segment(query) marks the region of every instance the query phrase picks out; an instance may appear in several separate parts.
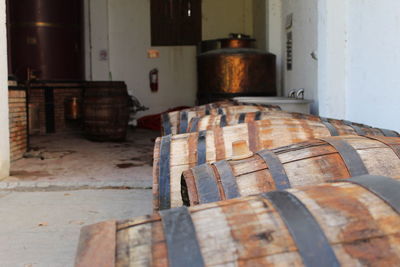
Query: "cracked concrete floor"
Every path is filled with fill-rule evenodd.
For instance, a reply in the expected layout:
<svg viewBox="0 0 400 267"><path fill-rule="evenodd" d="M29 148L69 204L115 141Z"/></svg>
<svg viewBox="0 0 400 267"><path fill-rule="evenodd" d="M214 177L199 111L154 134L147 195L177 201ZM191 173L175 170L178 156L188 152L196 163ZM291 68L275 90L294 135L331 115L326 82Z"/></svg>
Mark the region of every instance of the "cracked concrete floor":
<svg viewBox="0 0 400 267"><path fill-rule="evenodd" d="M130 130L127 140L122 143L99 143L88 141L76 133L56 134L32 137L31 144L33 150L28 153L29 158L22 159L12 164L11 176L0 182L0 251L0 266L11 267L19 266L26 267L47 266L56 267L73 266L79 235L80 228L84 225L112 219L125 219L151 213L152 158L154 139L159 133L140 129Z"/></svg>

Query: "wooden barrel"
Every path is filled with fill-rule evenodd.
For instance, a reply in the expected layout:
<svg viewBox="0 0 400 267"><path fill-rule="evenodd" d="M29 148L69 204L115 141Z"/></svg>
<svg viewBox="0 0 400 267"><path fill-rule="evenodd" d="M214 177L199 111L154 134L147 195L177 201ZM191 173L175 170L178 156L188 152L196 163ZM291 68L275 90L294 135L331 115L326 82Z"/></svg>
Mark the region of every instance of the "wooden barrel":
<svg viewBox="0 0 400 267"><path fill-rule="evenodd" d="M279 111L281 107L270 105L239 105L235 102L222 101L192 108L192 109L177 111L166 113L162 115L162 135L185 133L189 132L188 126L192 118L205 116L208 115L229 114L227 115L242 113L246 112L269 111Z"/></svg>
<svg viewBox="0 0 400 267"><path fill-rule="evenodd" d="M296 119L273 119L253 122L220 128L216 128L210 131L203 131L194 133L165 136L156 140L154 152L153 177L153 195L154 199L153 206L155 210L176 207L182 205L182 201L180 195L180 179L182 172L192 167L208 162L213 162L221 160L228 159L232 156L232 142L245 140L253 153L263 149L270 149L288 145L315 138L326 137L333 135L357 135L356 131L352 127L342 124L326 126L329 124L315 121ZM361 128L366 134L379 136L384 134L379 130L372 128Z"/></svg>
<svg viewBox="0 0 400 267"><path fill-rule="evenodd" d="M224 100L207 104L193 107L178 111L169 112L163 113L161 117L162 135L174 134L178 134L178 127L181 115L181 111L184 115L186 113L184 112L200 111L202 115L208 114L217 109L222 107L238 105L238 102L228 99ZM191 117L195 115L195 113L190 113ZM189 117L185 120L189 123Z"/></svg>
<svg viewBox="0 0 400 267"><path fill-rule="evenodd" d="M182 207L124 221L110 221L88 226L82 229L75 263L75 267L144 266L324 266L400 266L400 260L400 186L399 178L393 178L374 176L362 176L339 182L266 193L249 197L218 202L188 208Z"/></svg>
<svg viewBox="0 0 400 267"><path fill-rule="evenodd" d="M201 165L184 172L182 176L182 198L185 205L194 205L266 192L278 189L279 190L306 185L316 184L332 180L348 178L353 176L369 174L376 175L400 176L400 138L384 137L342 136L344 137L331 137L310 141L272 150L262 150L247 158L243 159L238 155L239 160L230 160Z"/></svg>
<svg viewBox="0 0 400 267"><path fill-rule="evenodd" d="M188 128L188 132L194 132L206 130L210 130L216 127L223 127L228 126L255 121L274 118L289 118L304 119L323 122L323 123L328 122L329 124L338 125L344 124L349 126L353 128L357 133L361 135L365 134L362 128L369 128L370 126L358 123L356 123L344 120L338 120L329 118L325 118L313 115L292 112L276 111L271 111L265 112L260 111L256 112L251 112L235 114L216 114L199 117L195 117L190 120ZM395 137L400 135L394 131L389 130L385 129L378 129L386 136L391 136Z"/></svg>
<svg viewBox="0 0 400 267"><path fill-rule="evenodd" d="M126 137L129 118L129 98L126 85L124 82L89 82L85 84L83 104L84 122L84 132L86 137L91 140L98 141L123 141Z"/></svg>

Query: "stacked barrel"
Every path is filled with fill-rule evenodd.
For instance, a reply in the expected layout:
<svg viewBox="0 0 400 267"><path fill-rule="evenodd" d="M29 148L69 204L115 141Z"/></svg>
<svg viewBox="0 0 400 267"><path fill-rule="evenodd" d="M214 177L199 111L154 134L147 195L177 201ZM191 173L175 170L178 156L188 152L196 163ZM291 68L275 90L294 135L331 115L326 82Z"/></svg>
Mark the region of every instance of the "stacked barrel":
<svg viewBox="0 0 400 267"><path fill-rule="evenodd" d="M164 114L162 118L163 136L156 140L154 152L153 179L153 200L154 214L125 221L111 221L83 227L75 266L301 266L400 266L400 138L397 132L345 121L282 111L278 107L240 104L232 101L223 101L185 110Z"/></svg>

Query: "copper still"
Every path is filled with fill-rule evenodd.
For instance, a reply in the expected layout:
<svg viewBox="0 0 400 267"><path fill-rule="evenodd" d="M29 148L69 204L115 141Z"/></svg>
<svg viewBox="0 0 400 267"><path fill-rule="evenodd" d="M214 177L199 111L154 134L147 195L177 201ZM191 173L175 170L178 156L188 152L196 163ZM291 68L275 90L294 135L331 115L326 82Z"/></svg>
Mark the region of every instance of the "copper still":
<svg viewBox="0 0 400 267"><path fill-rule="evenodd" d="M9 71L21 81L34 79L43 80L80 80L84 79L84 57L83 4L83 0L7 0L7 25L9 44Z"/></svg>
<svg viewBox="0 0 400 267"><path fill-rule="evenodd" d="M276 96L276 55L252 48L253 39L227 38L229 39L221 39L221 49L214 50L203 53L197 57L198 67L198 98L199 104L202 104L221 99L237 96Z"/></svg>
<svg viewBox="0 0 400 267"><path fill-rule="evenodd" d="M221 44L221 48L252 48L255 41L255 39L247 38L222 38L224 39L219 39L219 40Z"/></svg>

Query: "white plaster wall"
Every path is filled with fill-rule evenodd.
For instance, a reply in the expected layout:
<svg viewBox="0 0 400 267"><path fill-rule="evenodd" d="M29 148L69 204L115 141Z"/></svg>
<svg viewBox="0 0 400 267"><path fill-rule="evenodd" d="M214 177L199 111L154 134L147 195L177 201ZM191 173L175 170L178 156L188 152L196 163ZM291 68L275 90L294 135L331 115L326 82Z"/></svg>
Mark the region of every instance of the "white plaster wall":
<svg viewBox="0 0 400 267"><path fill-rule="evenodd" d="M400 1L396 0L353 0L347 1L348 7L347 21L348 25L347 29L348 41L348 60L347 99L346 107L348 111L347 119L360 122L375 126L393 129L400 131L400 119L399 121L400 107L399 103L400 95L400 77L399 73L400 65Z"/></svg>
<svg viewBox="0 0 400 267"><path fill-rule="evenodd" d="M253 0L253 36L257 41L257 48L264 50L266 50L267 46L266 39L267 31L266 29L268 24L267 23L267 6L266 8L267 1L265 0Z"/></svg>
<svg viewBox="0 0 400 267"><path fill-rule="evenodd" d="M157 113L175 106L195 104L197 86L196 73L196 50L195 46L158 47L151 47L150 24L150 0L113 0L108 2L109 29L110 69L113 80L123 80L127 83L130 93L135 96L146 106L150 108L148 112L143 112L138 115L144 115L150 113ZM159 72L159 91L156 93L152 93L149 86L149 71L154 68L158 68ZM158 49L160 52L160 57L156 59L151 59L147 58L147 49Z"/></svg>
<svg viewBox="0 0 400 267"><path fill-rule="evenodd" d="M202 36L203 40L211 39L215 39L223 37L227 37L229 33L241 33L253 35L253 0L202 0Z"/></svg>
<svg viewBox="0 0 400 267"><path fill-rule="evenodd" d="M174 106L195 104L197 85L196 62L196 50L195 46L157 47L151 47L150 32L150 0L85 0L86 32L86 66L87 80L123 80L127 83L130 93L135 96L146 106L151 109L146 112L141 112L139 116L163 111ZM252 35L254 22L253 11L253 1L245 0L204 0L202 4L203 12L202 26L203 32L203 39L221 38L232 32L239 32ZM149 87L148 72L155 67L159 69L159 93L152 93ZM156 59L147 59L147 49L156 49L160 51L160 57ZM108 51L109 60L100 60L99 53L102 49ZM265 28L265 18L264 21L260 28ZM264 46L264 40L261 40L261 45ZM261 39L266 38L260 33Z"/></svg>
<svg viewBox="0 0 400 267"><path fill-rule="evenodd" d="M400 41L400 2L396 0L384 0L380 1L372 0L305 0L301 1L291 0L267 0L267 20L269 24L267 31L267 43L270 51L274 52L272 47L281 40L282 65L285 69L285 31L286 15L293 12L293 30L294 40L293 71L283 71L284 93L293 88L306 87L306 98L316 101L312 111L323 116L349 120L363 123L378 127L393 129L400 132L400 122L397 117L400 112L398 101L400 97L400 76L397 72L400 68L400 52L398 48ZM280 29L281 39L276 29L279 12L273 12L272 7L279 11L279 3L282 9L280 20L282 24ZM309 56L315 50L318 60L314 60ZM280 51L275 50L278 55Z"/></svg>
<svg viewBox="0 0 400 267"><path fill-rule="evenodd" d="M111 80L110 73L110 64L109 60L110 56L109 43L109 23L108 4L108 0L85 0L85 31L86 71L86 79L91 80ZM107 51L108 55L108 59L104 60L100 60L100 51ZM113 3L116 0L112 0Z"/></svg>
<svg viewBox="0 0 400 267"><path fill-rule="evenodd" d="M283 61L283 35L282 4L283 6L282 0L266 0L266 25L267 23L266 32L266 49L267 51L276 55L277 75L277 91L279 96L282 96L284 94L283 89L283 70L284 66Z"/></svg>
<svg viewBox="0 0 400 267"><path fill-rule="evenodd" d="M312 53L317 51L318 45L318 0L304 0L300 1L296 0L282 0L282 24L283 40L282 44L283 58L282 57L284 67L283 76L284 89L283 92L286 96L290 90L294 89L305 88L305 98L314 100L315 101L312 105L311 110L314 114L318 113L318 65L317 61L311 57ZM293 67L291 71L286 71L286 17L292 13L293 15L293 25L291 29L293 36Z"/></svg>
<svg viewBox="0 0 400 267"><path fill-rule="evenodd" d="M0 1L0 64L0 179L5 177L9 175L10 163L10 156L9 133L8 105L8 86L7 51L6 23L6 16L5 1Z"/></svg>
<svg viewBox="0 0 400 267"><path fill-rule="evenodd" d="M86 34L90 33L91 39L86 39L87 43L86 48L87 57L90 61L92 76L88 75L87 79L100 80L122 80L126 82L130 94L138 98L141 103L150 108L147 112L139 112L138 117L148 114L154 114L176 106L185 105L195 105L197 87L196 70L196 46L158 47L151 47L150 16L150 0L87 0L90 4L84 12L91 17L86 22ZM159 68L159 89L158 93L152 93L149 86L149 71L154 68ZM157 49L160 53L160 57L156 59L148 59L147 54L147 49ZM100 61L99 54L100 50L108 50L108 60Z"/></svg>

